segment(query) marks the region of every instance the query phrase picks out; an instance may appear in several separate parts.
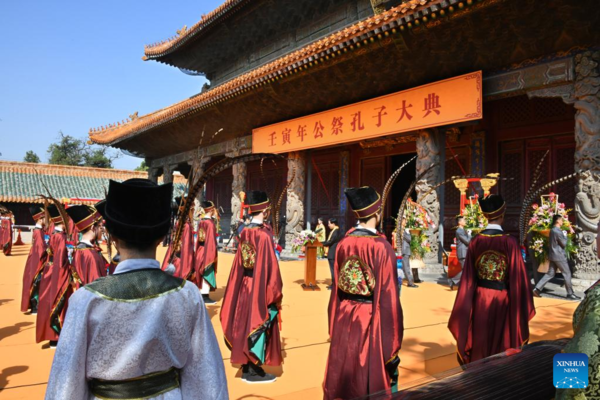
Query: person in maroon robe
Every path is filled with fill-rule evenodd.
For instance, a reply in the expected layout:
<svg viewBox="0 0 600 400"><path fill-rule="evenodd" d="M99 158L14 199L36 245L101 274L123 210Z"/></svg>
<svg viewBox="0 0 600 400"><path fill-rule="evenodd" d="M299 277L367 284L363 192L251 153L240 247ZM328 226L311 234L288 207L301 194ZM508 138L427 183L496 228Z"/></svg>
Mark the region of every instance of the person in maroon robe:
<svg viewBox="0 0 600 400"><path fill-rule="evenodd" d="M473 362L504 351L511 348L518 348L527 343L529 338L529 322L535 314L532 292L520 248L517 240L503 231L502 225L506 208L506 204L500 195L490 195L478 201L482 210L489 222L487 227L470 241L456 299L448 324L449 329L457 342L458 359L461 364Z"/></svg>
<svg viewBox="0 0 600 400"><path fill-rule="evenodd" d="M192 278L195 272L194 265L194 242L193 219L194 207L192 205L188 214L184 219L184 227L181 238L180 250L178 256L179 261L174 276L182 278L194 282ZM177 197L176 202L181 205L180 210L182 210L187 200L187 196L182 199L182 197Z"/></svg>
<svg viewBox="0 0 600 400"><path fill-rule="evenodd" d="M54 231L51 235L47 251L48 255L40 285L38 311L36 322L36 342L39 343L46 340L50 341L50 348L56 346L66 311L66 303L71 293L69 256L67 245L67 235L64 228L68 221L64 221L55 204L50 204L48 208L51 220L54 224Z"/></svg>
<svg viewBox="0 0 600 400"><path fill-rule="evenodd" d="M7 256L11 255L12 246L13 242L13 234L12 230L13 220L13 214L8 211L0 215L0 247L2 247L3 254Z"/></svg>
<svg viewBox="0 0 600 400"><path fill-rule="evenodd" d="M74 289L76 290L94 281L99 278L107 275L107 262L102 255L102 251L98 244L98 240L102 237L103 228L102 223L103 218L95 208L91 206L81 205L70 207L66 210L70 218L74 221L74 225L83 236L73 251L71 266L71 271Z"/></svg>
<svg viewBox="0 0 600 400"><path fill-rule="evenodd" d="M30 207L30 212L36 224L32 232L32 242L29 254L26 263L23 276L23 281L21 311L25 313L29 310L35 315L37 311L39 296L38 292L42 269L45 261L47 245L45 241L45 233L44 229L45 223L45 211L40 205Z"/></svg>
<svg viewBox="0 0 600 400"><path fill-rule="evenodd" d="M357 227L350 230L338 244L335 257L333 286L329 304L329 331L331 342L323 386L325 399L349 399L387 390L396 391L400 350L403 337L403 314L400 302L395 253L385 236L378 234L376 228L381 216L381 197L372 187L346 188L345 194L359 222Z"/></svg>
<svg viewBox="0 0 600 400"><path fill-rule="evenodd" d="M246 198L252 218L251 223L244 228L240 235L240 241L226 288L220 315L226 345L231 351L230 363L242 365L242 380L251 383L263 383L276 381L276 377L264 371L262 366L280 366L282 362L281 344L278 319L282 298L282 282L278 262L275 254L271 232L264 223L270 212L271 205L266 193L259 191L249 191Z"/></svg>
<svg viewBox="0 0 600 400"><path fill-rule="evenodd" d="M194 255L193 232L191 222L193 213L190 211L190 215L184 218L180 217L175 223L174 229L170 232L174 232L180 223L185 223L181 237L181 241L179 245L179 249L174 250L175 243L171 239L164 259L162 264L161 269L175 276L190 280L193 270ZM176 215L184 208L185 204L182 197L177 197L171 211ZM175 257L171 257L173 251L176 251Z"/></svg>
<svg viewBox="0 0 600 400"><path fill-rule="evenodd" d="M213 201L203 201L201 205L204 211L204 214L198 225L197 236L197 244L195 257L196 283L201 290L202 295L206 304L212 304L217 303L209 297L209 292L216 290L216 277L218 258L217 236L214 218L216 218L216 209Z"/></svg>

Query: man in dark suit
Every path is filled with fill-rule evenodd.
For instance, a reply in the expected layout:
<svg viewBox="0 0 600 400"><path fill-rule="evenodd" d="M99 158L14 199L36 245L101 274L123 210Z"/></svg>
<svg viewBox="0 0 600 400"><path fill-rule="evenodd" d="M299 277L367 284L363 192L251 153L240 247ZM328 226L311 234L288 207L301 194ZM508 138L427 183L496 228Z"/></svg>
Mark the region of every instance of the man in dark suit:
<svg viewBox="0 0 600 400"><path fill-rule="evenodd" d="M467 252L468 246L471 240L470 231L466 232L464 228L466 224L465 217L461 215L457 217L457 223L458 227L456 231L456 252L458 260L461 266L461 271L454 277L449 279L449 284L452 291L454 286L458 286L458 284L462 275L462 268L464 267L464 263L467 256Z"/></svg>
<svg viewBox="0 0 600 400"><path fill-rule="evenodd" d="M338 242L343 238L343 234L339 228L337 218L332 218L328 220L328 225L330 232L328 239L322 243L324 247L328 247L327 259L329 263L332 280L333 283L334 277L334 273L335 255L337 247ZM331 290L332 286L330 284L326 289Z"/></svg>
<svg viewBox="0 0 600 400"><path fill-rule="evenodd" d="M556 269L560 270L563 276L567 293L567 299L578 300L581 298L574 294L571 281L571 273L567 261L565 249L567 242L566 232L562 231L560 227L563 225L563 218L559 215L555 215L553 218L553 226L550 232L549 243L549 251L548 258L550 262L548 271L537 284L533 291L533 295L537 297L541 297L541 292L546 284L555 276Z"/></svg>
<svg viewBox="0 0 600 400"><path fill-rule="evenodd" d="M415 284L415 280L418 280L418 273L415 269L415 278L413 275L410 265L410 257L412 253L410 245L411 241L411 235L408 230L409 229L404 229L402 239L402 263L404 275L407 280L407 286L412 288L416 288L419 286Z"/></svg>

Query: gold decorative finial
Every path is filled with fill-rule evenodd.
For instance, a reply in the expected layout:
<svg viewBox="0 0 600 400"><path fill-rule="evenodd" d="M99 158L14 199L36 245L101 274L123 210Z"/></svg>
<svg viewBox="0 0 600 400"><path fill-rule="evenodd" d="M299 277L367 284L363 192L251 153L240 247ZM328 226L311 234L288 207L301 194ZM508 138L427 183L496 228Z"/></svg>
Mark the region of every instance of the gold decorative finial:
<svg viewBox="0 0 600 400"><path fill-rule="evenodd" d="M133 114L129 115L129 118L133 121L137 119L138 119L138 111L134 112Z"/></svg>
<svg viewBox="0 0 600 400"><path fill-rule="evenodd" d="M187 29L187 25L184 25L182 29L176 31L179 36L181 36L186 33Z"/></svg>
<svg viewBox="0 0 600 400"><path fill-rule="evenodd" d="M480 182L481 185L484 190L484 195L487 195L486 196L490 194L490 189L497 184L499 175L499 173L491 173L489 174L485 175L491 179L481 179Z"/></svg>

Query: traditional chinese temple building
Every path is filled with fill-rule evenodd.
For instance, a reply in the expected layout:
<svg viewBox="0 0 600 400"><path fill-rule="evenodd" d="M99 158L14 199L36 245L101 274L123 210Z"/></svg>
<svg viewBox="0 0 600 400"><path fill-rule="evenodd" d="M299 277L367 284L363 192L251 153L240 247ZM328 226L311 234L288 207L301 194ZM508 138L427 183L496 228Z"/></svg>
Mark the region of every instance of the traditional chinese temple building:
<svg viewBox="0 0 600 400"><path fill-rule="evenodd" d="M418 160L407 166L395 184L385 209L387 233L391 232L403 193L417 174L439 161L416 188L419 198L435 183L456 175L480 175L496 172L514 179L500 182L494 189L504 195L508 204L507 230L517 233L519 211L539 160L549 150L541 181L547 182L575 171L600 171L600 14L596 1L536 0L306 0L269 2L261 0L229 0L191 27L179 30L174 38L145 47L145 58L206 76L209 82L198 95L144 116L133 115L126 121L90 131L90 140L145 156L150 167L149 178L170 180L174 170L187 176L192 168L199 171L220 159L247 152L275 152L287 155L287 165L266 163L263 180L258 163L236 166L208 182L206 194L232 216L240 212L239 191L261 188L271 191L295 170L295 178L286 198L287 219L286 240L318 217L337 217L347 229L354 222L342 192L347 186L370 185L381 191L390 173L416 155ZM595 177L586 175L553 188L569 208L575 208L581 245L575 276L583 281L597 280L599 273L593 240L600 213L600 182ZM433 217L443 221L447 248L453 235L453 217L459 213L459 191L450 183L420 201ZM222 129L214 141L199 146L203 132L205 138ZM434 250L429 261L438 261Z"/></svg>
<svg viewBox="0 0 600 400"><path fill-rule="evenodd" d="M29 210L30 205L44 203L39 194L48 195L48 191L58 200L68 205L83 204L95 204L99 199L103 199L110 180L122 181L134 178L146 178L148 173L123 170L48 164L5 161L0 161L0 203L12 211L17 225L35 225ZM186 179L181 175L174 175L175 192L179 194L185 189Z"/></svg>

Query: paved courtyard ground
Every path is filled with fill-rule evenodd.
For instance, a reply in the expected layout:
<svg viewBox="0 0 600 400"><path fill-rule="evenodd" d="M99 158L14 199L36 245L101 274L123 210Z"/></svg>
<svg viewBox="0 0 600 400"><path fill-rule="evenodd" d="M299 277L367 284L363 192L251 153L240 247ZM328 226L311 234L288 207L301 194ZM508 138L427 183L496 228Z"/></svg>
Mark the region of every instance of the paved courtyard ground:
<svg viewBox="0 0 600 400"><path fill-rule="evenodd" d="M267 385L250 385L240 381L241 372L229 363L229 353L223 341L218 313L233 258L232 254L220 253L217 281L219 288L212 296L219 302L207 307L221 347L227 375L231 399L322 399L322 384L329 347L327 327L327 306L330 293L324 288L330 282L327 260L318 260L317 278L323 290L319 292L304 292L300 287L303 277L303 261L284 262L280 264L284 285L282 336L285 361L283 367L271 372L280 376L275 383ZM11 257L0 256L0 399L43 399L54 352L44 344L35 344L35 316L25 315L19 312L23 269L30 246L15 246ZM418 289L401 288L401 300L404 312L404 340L401 353L400 387L405 388L420 383L457 366L454 341L446 326L456 293L435 282L423 282ZM572 336L572 315L578 303L556 298L535 298L537 314L531 323L531 342L568 337ZM158 252L161 260L166 250L161 247Z"/></svg>

